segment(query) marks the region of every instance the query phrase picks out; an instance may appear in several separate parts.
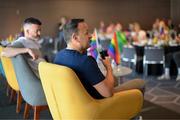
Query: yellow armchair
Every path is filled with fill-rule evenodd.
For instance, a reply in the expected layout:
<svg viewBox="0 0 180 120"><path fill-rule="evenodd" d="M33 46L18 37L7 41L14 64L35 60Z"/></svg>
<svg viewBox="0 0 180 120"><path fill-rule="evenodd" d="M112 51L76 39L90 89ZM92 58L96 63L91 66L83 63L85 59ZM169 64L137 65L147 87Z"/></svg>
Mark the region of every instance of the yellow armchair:
<svg viewBox="0 0 180 120"><path fill-rule="evenodd" d="M50 63L45 62L41 62L39 65L39 70L40 76L45 94L53 119L74 119L72 120L78 119L76 120L83 119L129 119L134 117L140 112L143 102L143 97L142 93L138 90L134 89L135 90L129 90L117 93L111 97L99 100L92 98L87 92L81 83L79 79L73 70L67 67Z"/></svg>
<svg viewBox="0 0 180 120"><path fill-rule="evenodd" d="M17 95L17 102L16 109L16 113L19 113L21 108L22 98L19 87L16 76L12 62L10 58L1 56L1 60L2 64L4 70L8 85L14 90L10 92L12 92L11 95L11 99L14 97L15 93L14 91L16 91ZM4 47L0 46L0 53L2 52L3 48Z"/></svg>

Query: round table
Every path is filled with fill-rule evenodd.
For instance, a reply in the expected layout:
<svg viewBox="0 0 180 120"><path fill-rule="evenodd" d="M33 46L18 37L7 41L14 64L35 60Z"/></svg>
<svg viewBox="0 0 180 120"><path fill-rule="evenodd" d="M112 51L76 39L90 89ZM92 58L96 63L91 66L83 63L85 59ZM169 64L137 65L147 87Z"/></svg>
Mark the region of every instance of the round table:
<svg viewBox="0 0 180 120"><path fill-rule="evenodd" d="M119 66L114 67L113 69L113 73L117 80L117 85L119 85L123 83L124 82L123 77L127 75L132 73L132 69L130 68L119 65Z"/></svg>
<svg viewBox="0 0 180 120"><path fill-rule="evenodd" d="M132 71L132 69L124 66L123 66L120 65L116 66L112 68L113 70L113 74L115 77L119 77L127 75L131 73ZM105 76L107 71L106 70L104 66L104 65L101 64L103 63L99 63L98 65L100 69L104 76Z"/></svg>
<svg viewBox="0 0 180 120"><path fill-rule="evenodd" d="M113 68L113 74L117 79L117 81L118 85L122 83L123 83L123 77L127 75L132 73L132 69L130 68L119 65L114 67ZM106 70L104 66L103 67L102 63L99 63L98 65L101 71L104 75L105 77L106 75Z"/></svg>
<svg viewBox="0 0 180 120"><path fill-rule="evenodd" d="M120 65L113 68L113 73L115 77L121 77L129 74L132 73L132 69L127 67L121 66Z"/></svg>

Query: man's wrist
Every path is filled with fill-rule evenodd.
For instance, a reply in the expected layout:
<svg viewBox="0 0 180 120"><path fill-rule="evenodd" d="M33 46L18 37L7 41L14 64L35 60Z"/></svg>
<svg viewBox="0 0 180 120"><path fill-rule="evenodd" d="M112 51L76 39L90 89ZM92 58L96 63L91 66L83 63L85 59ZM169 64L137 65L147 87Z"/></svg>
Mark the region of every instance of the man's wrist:
<svg viewBox="0 0 180 120"><path fill-rule="evenodd" d="M29 52L29 48L25 48L25 53L28 53Z"/></svg>
<svg viewBox="0 0 180 120"><path fill-rule="evenodd" d="M107 67L106 70L110 72L114 71L113 70L111 66L109 67Z"/></svg>

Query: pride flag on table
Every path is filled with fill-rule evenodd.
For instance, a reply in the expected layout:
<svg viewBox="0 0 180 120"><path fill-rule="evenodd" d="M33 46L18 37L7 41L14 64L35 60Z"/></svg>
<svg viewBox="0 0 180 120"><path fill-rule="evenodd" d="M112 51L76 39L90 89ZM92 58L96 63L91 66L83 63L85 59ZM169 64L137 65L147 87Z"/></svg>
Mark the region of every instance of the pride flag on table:
<svg viewBox="0 0 180 120"><path fill-rule="evenodd" d="M114 33L113 37L109 46L108 53L111 58L115 60L113 61L115 61L117 65L120 64L120 58L121 60L120 55L121 51L122 53L123 45L126 44L127 44L127 42L126 38L124 34L120 32L114 32Z"/></svg>
<svg viewBox="0 0 180 120"><path fill-rule="evenodd" d="M90 57L91 56L96 59L97 59L98 55L97 46L98 39L96 29L95 29L91 39L90 42L90 49L89 47L88 52L90 53Z"/></svg>
<svg viewBox="0 0 180 120"><path fill-rule="evenodd" d="M118 32L120 31L116 32L117 38L119 42L118 45L119 43L120 48L120 52L122 52L123 47L126 43L127 45L127 40L125 34L122 32Z"/></svg>

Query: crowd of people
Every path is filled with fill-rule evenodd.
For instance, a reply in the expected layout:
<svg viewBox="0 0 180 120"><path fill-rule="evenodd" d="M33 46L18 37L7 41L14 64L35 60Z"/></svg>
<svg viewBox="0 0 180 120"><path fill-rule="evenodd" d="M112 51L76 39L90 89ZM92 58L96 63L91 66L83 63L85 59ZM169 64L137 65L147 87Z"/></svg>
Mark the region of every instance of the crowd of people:
<svg viewBox="0 0 180 120"><path fill-rule="evenodd" d="M120 31L118 32L124 33L128 42L127 48L129 45L130 47L135 46L170 46L179 47L180 45L180 23L177 27L173 24L171 19L166 20L160 19L157 18L153 24L152 25L152 29L150 30L146 30L146 31L141 28L140 24L136 22L132 23L129 24L128 29L123 29L123 27L121 23L115 23L117 24L112 23L106 26L104 22L102 21L100 21L100 23L98 31L98 39L103 40L111 40L113 36L114 32ZM170 78L170 69L171 61L173 61L177 64L176 65L178 72L176 80L179 81L180 79L180 52L178 49L177 51L173 51L166 54L165 55L165 68L164 72L162 76L158 77L158 80L169 80Z"/></svg>
<svg viewBox="0 0 180 120"><path fill-rule="evenodd" d="M148 30L144 30L138 22L131 23L129 24L127 29L123 29L123 27L121 23L119 22L115 24L116 23L110 23L107 27L103 21L100 21L99 27L98 30L98 36L100 40L105 40L110 39L113 37L113 33L117 31L123 32L126 36L127 40L128 40L129 44L142 45L169 45L180 44L180 24L179 26L175 26L172 22L171 19L167 20L167 23L165 20L157 18L153 24L152 25L152 29Z"/></svg>

